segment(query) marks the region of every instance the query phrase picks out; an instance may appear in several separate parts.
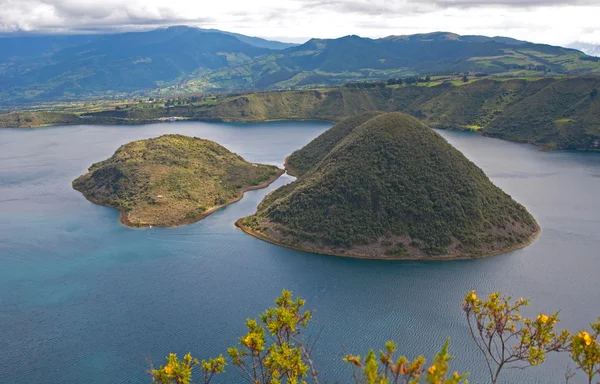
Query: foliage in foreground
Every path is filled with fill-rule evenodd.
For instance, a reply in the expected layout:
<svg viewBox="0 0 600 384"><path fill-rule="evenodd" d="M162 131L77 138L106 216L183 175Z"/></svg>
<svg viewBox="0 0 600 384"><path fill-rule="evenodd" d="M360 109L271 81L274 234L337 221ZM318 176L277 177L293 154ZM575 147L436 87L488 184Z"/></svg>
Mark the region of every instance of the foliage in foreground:
<svg viewBox="0 0 600 384"><path fill-rule="evenodd" d="M570 334L566 330L557 335L555 329L555 325L558 321L558 312L551 315L539 314L535 320L524 318L519 313L521 308L529 304L528 300L521 298L511 303L511 297L504 298L498 293L492 293L487 300L480 300L474 291L466 295L463 307L472 337L485 358L490 377L492 383L496 384L503 368L536 366L544 362L547 353L565 351Z"/></svg>
<svg viewBox="0 0 600 384"><path fill-rule="evenodd" d="M568 352L577 368L585 374L589 384L600 374L600 318L591 325L591 331L581 330L573 335L566 330L558 333L555 328L559 312L549 315L541 313L534 319L521 317L520 310L529 304L529 300L521 298L513 302L511 297L505 297L498 293L491 293L487 299L479 299L474 290L467 293L462 304L473 340L485 359L492 383L497 384L504 368L525 368L542 364L548 353ZM318 384L318 371L312 358L313 344L306 333L313 313L305 309L305 300L294 298L291 291L284 290L275 301L275 306L266 310L258 319L247 319L248 333L239 339L239 345L228 349L229 363L237 368L246 382L254 384ZM467 374L450 369L450 362L454 357L448 353L449 338L428 366L423 355L411 360L404 356L397 356L398 345L392 341L388 341L378 355L371 349L366 356L348 354L342 359L353 368L351 383L359 384L468 384ZM200 370L202 384L209 384L214 376L224 372L228 362L222 355L216 358L200 361L188 353L181 361L175 353L168 356L166 365L148 371L154 384L191 384L194 369ZM574 374L567 372L566 377L567 383Z"/></svg>
<svg viewBox="0 0 600 384"><path fill-rule="evenodd" d="M344 358L345 362L351 363L354 367L353 381L357 384L419 384L424 379L425 383L436 384L468 384L466 378L469 374L460 374L456 371L450 374L449 363L454 357L448 354L449 338L439 353L435 356L431 365L425 370L426 360L422 355L411 361L404 356L395 359L397 348L396 342L387 341L385 351L379 351L379 359L371 349L362 362L360 356L348 355Z"/></svg>

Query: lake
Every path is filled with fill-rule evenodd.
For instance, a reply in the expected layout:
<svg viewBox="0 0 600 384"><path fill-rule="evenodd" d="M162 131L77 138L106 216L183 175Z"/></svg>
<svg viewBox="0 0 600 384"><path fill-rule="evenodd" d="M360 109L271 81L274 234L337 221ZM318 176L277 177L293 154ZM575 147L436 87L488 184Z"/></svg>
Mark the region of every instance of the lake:
<svg viewBox="0 0 600 384"><path fill-rule="evenodd" d="M89 203L70 183L93 163L109 157L121 144L170 132L212 139L250 161L282 165L284 158L332 125L318 122L278 122L259 124L212 124L193 121L137 126L75 126L34 129L2 129L0 137L0 384L45 383L150 383L144 371L150 358L157 366L169 352L192 353L201 359L224 353L245 333L245 318L258 316L285 287L307 300L307 306L315 311L311 331L320 335L314 356L323 380L349 382L352 369L340 361L345 352L364 354L372 347L380 350L387 339L398 341L400 352L412 358L421 353L430 358L450 335L450 352L457 356L451 368L472 372L470 383L488 383L482 359L471 340L460 305L466 292L475 288L480 295L496 291L533 300L528 315L561 310L562 326L577 331L600 315L600 291L597 278L600 268L600 154L563 152L544 153L528 145L505 142L466 132L439 131L445 138L485 171L492 181L529 209L543 229L539 238L526 249L487 259L451 262L384 262L347 259L313 254L282 248L246 235L233 226L236 219L251 214L267 192L293 180L286 174L265 190L247 192L244 199L195 224L176 228L129 229L118 224L118 211ZM563 383L568 356L554 356L541 367L507 372L504 382ZM228 383L241 381L232 366L217 382ZM584 382L581 373L572 383Z"/></svg>

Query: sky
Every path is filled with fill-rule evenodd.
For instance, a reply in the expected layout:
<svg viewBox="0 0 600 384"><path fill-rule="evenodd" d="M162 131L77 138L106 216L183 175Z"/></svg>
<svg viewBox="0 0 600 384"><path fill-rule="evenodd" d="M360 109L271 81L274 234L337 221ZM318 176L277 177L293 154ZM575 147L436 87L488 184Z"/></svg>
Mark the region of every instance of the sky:
<svg viewBox="0 0 600 384"><path fill-rule="evenodd" d="M506 36L541 43L562 45L577 41L600 44L600 0L432 0L426 1L408 0L110 0L0 0L0 33L22 34L26 32L43 33L81 33L144 30L173 25L186 25L217 29L290 42L302 42L312 37L333 38L353 34L365 37L377 37L438 31L495 36Z"/></svg>

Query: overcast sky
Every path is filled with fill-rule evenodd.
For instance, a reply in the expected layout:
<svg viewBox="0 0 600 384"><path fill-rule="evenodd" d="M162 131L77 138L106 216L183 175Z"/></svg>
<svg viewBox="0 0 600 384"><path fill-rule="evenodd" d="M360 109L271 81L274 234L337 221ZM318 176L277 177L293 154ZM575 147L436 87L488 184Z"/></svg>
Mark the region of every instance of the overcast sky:
<svg viewBox="0 0 600 384"><path fill-rule="evenodd" d="M447 31L465 34L500 35L542 43L561 44L577 41L600 43L600 0L433 0L429 1L407 0L106 0L0 0L0 32L4 33L29 31L42 32L78 32L135 30L182 24L218 29L285 41L301 42L310 37L332 38L352 34L371 37L439 31Z"/></svg>

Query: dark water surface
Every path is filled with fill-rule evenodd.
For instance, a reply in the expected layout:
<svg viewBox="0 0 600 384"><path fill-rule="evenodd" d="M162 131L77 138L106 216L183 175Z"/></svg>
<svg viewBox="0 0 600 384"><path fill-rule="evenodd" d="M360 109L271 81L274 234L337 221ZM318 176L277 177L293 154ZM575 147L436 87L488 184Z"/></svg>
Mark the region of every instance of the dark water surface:
<svg viewBox="0 0 600 384"><path fill-rule="evenodd" d="M285 175L266 190L248 192L244 199L193 225L175 228L128 229L119 224L117 211L89 203L71 187L71 181L94 162L107 158L123 143L166 133L179 133L212 139L253 162L281 164L285 157L331 126L321 123L212 124L183 122L141 126L80 126L0 131L0 383L149 383L143 371L148 356L158 364L170 352L185 353L189 351L201 358L223 354L244 332L244 319L260 314L285 287L307 299L309 308L315 308L313 330L322 330L315 358L327 382L349 382L350 370L339 360L344 351L365 353L369 347L381 348L386 339L396 339L402 352L413 357L421 352L430 358L448 336L452 337L451 350L457 357L453 367L472 372L471 383L487 383L482 360L471 341L459 306L466 291L473 289L483 292L498 291L533 299L529 315L561 309L562 326L575 330L600 316L600 196L600 154L562 152L544 153L532 147L459 132L439 132L487 173L493 181L529 209L543 229L538 241L525 249L485 260L450 262L377 262L322 256L281 248L252 238L233 228L235 219L251 214L265 194L292 179ZM505 383L563 383L568 357L555 357L540 368L509 372ZM232 368L219 382L240 382Z"/></svg>

